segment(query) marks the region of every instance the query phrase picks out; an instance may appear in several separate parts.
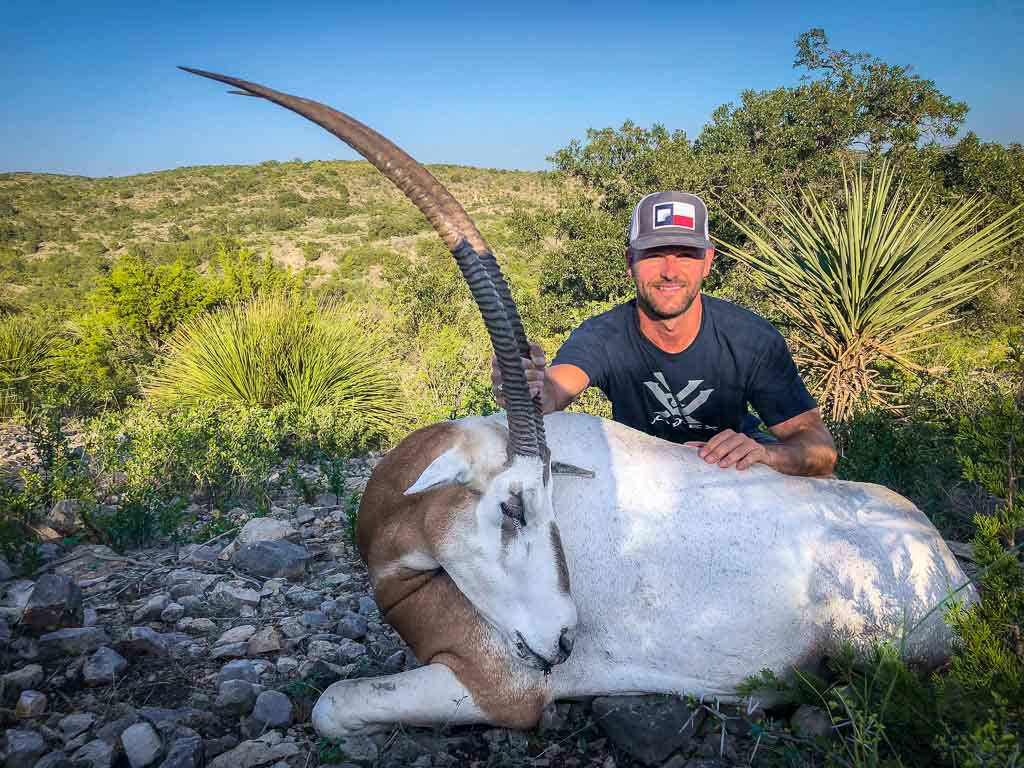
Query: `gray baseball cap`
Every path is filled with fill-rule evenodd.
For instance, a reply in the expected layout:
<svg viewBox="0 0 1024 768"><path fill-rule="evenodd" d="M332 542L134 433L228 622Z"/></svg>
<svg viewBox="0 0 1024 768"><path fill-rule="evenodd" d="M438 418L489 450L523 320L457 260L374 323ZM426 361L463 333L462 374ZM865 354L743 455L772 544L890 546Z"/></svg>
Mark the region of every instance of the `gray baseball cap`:
<svg viewBox="0 0 1024 768"><path fill-rule="evenodd" d="M630 248L638 252L656 247L676 245L701 249L703 258L703 250L714 247L708 236L708 218L706 205L696 194L672 191L648 194L636 206L632 216L629 241Z"/></svg>

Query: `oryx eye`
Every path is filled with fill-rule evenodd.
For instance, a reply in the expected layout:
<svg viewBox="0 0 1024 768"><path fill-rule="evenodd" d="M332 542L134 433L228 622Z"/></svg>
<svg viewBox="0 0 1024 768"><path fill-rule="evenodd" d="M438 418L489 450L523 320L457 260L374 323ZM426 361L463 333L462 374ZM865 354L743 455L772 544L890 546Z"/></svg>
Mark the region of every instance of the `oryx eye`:
<svg viewBox="0 0 1024 768"><path fill-rule="evenodd" d="M513 494L507 501L501 503L500 507L502 514L520 526L525 526L525 512L521 496L517 494Z"/></svg>

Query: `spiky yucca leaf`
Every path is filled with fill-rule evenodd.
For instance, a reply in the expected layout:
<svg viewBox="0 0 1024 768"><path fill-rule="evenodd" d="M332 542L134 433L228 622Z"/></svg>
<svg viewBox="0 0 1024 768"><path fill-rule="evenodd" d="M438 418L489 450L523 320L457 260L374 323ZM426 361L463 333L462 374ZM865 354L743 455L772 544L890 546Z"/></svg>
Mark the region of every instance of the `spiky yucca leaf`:
<svg viewBox="0 0 1024 768"><path fill-rule="evenodd" d="M173 334L144 391L156 402L190 405L218 399L264 407L293 404L305 413L322 406L343 406L360 415L367 425L383 434L391 434L401 416L400 395L380 337L361 326L359 317L337 303L308 303L292 295L261 296L244 305L236 305L187 321Z"/></svg>
<svg viewBox="0 0 1024 768"><path fill-rule="evenodd" d="M810 385L834 421L845 420L863 396L875 405L892 406L890 393L879 383L877 365L885 359L916 369L910 357L923 334L949 321L949 312L992 284L987 272L1000 250L1024 236L1024 224L1018 207L983 226L989 206L974 198L931 208L923 192L906 198L890 167L883 166L866 179L861 169L847 179L841 206L813 192L805 192L799 204L773 196L776 211L770 220L745 209L750 223L732 221L754 246L754 254L719 240L721 250L751 268L794 325L799 341L797 360L810 375Z"/></svg>
<svg viewBox="0 0 1024 768"><path fill-rule="evenodd" d="M55 330L39 321L15 315L0 319L0 419L25 419L38 406L42 391L52 383L57 369L56 361L64 343Z"/></svg>

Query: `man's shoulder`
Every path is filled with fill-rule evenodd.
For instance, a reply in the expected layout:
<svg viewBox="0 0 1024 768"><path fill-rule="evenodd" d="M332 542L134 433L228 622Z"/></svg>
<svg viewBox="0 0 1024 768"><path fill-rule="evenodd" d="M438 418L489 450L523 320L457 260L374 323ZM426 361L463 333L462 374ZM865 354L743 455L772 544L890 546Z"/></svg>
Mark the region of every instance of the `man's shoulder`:
<svg viewBox="0 0 1024 768"><path fill-rule="evenodd" d="M627 301L608 310L583 321L576 330L585 334L595 333L607 337L624 333L632 321L632 314L635 310L633 301Z"/></svg>
<svg viewBox="0 0 1024 768"><path fill-rule="evenodd" d="M747 338L760 336L774 339L783 337L776 327L763 317L750 310L726 300L702 294L703 309L712 317L717 331L729 335L736 333L741 333Z"/></svg>

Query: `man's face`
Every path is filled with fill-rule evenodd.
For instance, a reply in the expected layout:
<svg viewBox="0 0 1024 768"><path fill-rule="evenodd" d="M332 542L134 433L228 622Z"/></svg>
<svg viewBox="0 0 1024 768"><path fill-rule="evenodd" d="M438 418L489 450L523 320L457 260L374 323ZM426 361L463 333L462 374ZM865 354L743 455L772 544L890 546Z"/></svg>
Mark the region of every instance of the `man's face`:
<svg viewBox="0 0 1024 768"><path fill-rule="evenodd" d="M680 316L687 311L699 292L704 278L709 274L714 255L714 249L708 249L704 258L700 258L701 252L697 249L672 246L633 252L627 249L626 257L631 263L629 272L636 285L638 301L647 314L662 319L670 319Z"/></svg>

